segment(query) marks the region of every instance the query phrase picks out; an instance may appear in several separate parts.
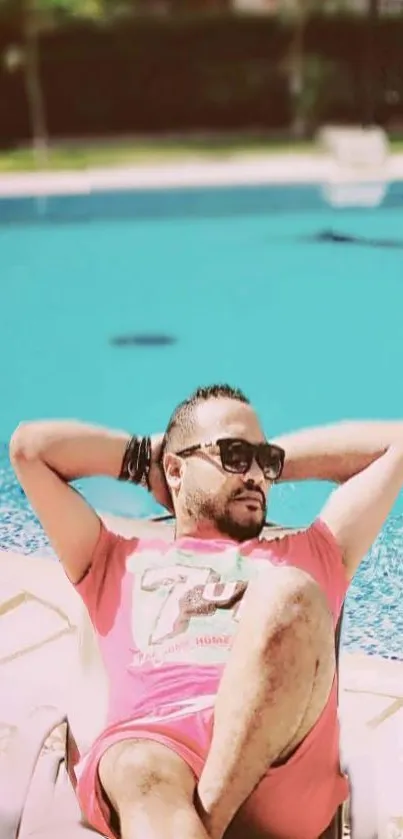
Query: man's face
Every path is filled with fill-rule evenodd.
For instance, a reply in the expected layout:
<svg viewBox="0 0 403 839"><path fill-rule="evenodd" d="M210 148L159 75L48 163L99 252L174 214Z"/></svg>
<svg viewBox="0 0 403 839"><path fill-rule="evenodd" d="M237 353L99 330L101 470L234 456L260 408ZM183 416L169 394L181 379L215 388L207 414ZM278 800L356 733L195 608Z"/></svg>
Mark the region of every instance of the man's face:
<svg viewBox="0 0 403 839"><path fill-rule="evenodd" d="M270 482L266 480L261 469L254 459L246 474L237 474L226 471L222 466L219 450L215 447L204 447L183 458L168 458L167 478L173 492L177 519L183 516L199 524L211 525L222 534L239 541L255 538L261 533L266 517L267 504L266 500ZM256 414L250 406L232 399L221 398L208 400L199 405L196 412L196 428L193 439L189 440L188 446L208 443L224 438L236 438L253 443L266 442Z"/></svg>

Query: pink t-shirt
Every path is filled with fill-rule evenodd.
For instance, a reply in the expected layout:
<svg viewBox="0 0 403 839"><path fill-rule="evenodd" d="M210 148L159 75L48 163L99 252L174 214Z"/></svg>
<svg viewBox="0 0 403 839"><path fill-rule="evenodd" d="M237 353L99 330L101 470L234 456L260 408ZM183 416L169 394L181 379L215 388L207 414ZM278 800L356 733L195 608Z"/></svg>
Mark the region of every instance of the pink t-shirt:
<svg viewBox="0 0 403 839"><path fill-rule="evenodd" d="M297 567L310 574L326 595L336 625L348 585L339 547L326 525L319 518L308 529L271 541L254 540L240 544L229 539L207 540L185 537L169 543L158 539L128 539L112 533L103 526L88 574L76 587L87 607L99 640L102 655L109 681L109 703L107 725L148 717L163 719L178 713L212 707L239 618L239 607L248 583L266 563Z"/></svg>

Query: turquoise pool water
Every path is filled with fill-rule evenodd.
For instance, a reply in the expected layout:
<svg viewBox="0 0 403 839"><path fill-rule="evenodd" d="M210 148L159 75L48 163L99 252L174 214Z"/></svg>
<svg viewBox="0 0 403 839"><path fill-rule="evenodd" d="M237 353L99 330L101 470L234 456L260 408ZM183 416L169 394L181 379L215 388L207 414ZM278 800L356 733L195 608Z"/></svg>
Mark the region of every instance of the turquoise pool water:
<svg viewBox="0 0 403 839"><path fill-rule="evenodd" d="M0 199L0 273L1 279L0 352L2 375L0 430L0 545L29 552L46 549L46 541L9 469L6 442L20 419L66 416L146 432L162 429L174 405L198 384L225 381L241 386L256 404L269 435L303 426L347 418L403 418L401 391L403 278L403 183L391 184L382 206L376 209L332 209L323 201L318 187L266 187L110 193L40 199ZM382 535L356 577L348 597L344 641L347 648L403 659L403 505L400 500ZM330 489L327 485L311 484L276 488L270 517L291 524L304 524L316 514ZM83 490L95 505L115 513L146 515L156 510L144 492L105 481L84 481ZM165 335L175 340L162 346L116 345L116 338L148 333Z"/></svg>

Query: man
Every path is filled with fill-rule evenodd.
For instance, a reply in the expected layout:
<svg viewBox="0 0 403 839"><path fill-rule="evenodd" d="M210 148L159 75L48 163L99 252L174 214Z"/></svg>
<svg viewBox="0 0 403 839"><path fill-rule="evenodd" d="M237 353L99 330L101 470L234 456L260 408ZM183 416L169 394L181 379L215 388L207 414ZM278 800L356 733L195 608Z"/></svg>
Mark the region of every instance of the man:
<svg viewBox="0 0 403 839"><path fill-rule="evenodd" d="M97 633L110 684L108 726L79 765L78 797L89 822L106 836L127 839L217 839L243 836L282 839L316 839L325 831L339 805L347 796L347 782L340 772L334 646L334 630L350 579L380 530L403 485L403 425L399 423L349 423L302 432L268 443L252 406L240 391L225 385L200 389L175 410L164 437L138 438L72 422L37 422L19 426L11 439L10 453L13 466L71 581L84 600ZM103 474L148 485L157 499L175 511L176 536L172 542L163 537L129 539L110 533L87 502L68 484L76 478ZM273 541L260 539L266 515L266 499L274 480L327 479L341 483L311 527Z"/></svg>

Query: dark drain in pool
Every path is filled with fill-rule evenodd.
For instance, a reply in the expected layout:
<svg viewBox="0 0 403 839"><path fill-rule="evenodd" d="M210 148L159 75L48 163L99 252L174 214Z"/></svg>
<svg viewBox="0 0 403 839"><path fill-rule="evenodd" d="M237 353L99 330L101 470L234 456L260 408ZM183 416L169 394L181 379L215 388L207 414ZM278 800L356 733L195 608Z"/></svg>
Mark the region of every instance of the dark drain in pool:
<svg viewBox="0 0 403 839"><path fill-rule="evenodd" d="M403 240L370 238L340 233L330 230L324 230L310 236L304 237L305 241L309 241L322 243L345 244L358 245L378 248L403 249Z"/></svg>
<svg viewBox="0 0 403 839"><path fill-rule="evenodd" d="M167 346L176 343L176 338L173 336L161 333L134 333L132 334L122 335L116 336L110 339L111 345L117 347L129 347L133 346L142 347L152 347Z"/></svg>

